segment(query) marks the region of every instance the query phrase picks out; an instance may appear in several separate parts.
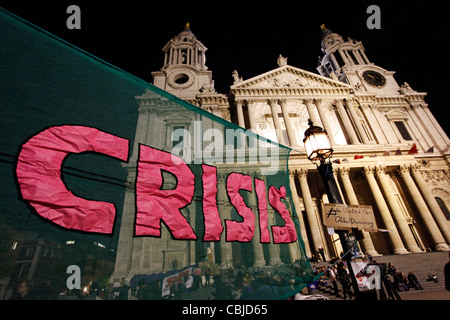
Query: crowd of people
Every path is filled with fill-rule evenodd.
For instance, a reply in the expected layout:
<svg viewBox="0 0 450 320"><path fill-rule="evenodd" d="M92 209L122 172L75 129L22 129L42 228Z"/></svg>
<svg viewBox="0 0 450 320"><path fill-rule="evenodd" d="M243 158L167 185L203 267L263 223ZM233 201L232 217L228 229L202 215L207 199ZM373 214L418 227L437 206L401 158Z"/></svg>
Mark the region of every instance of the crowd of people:
<svg viewBox="0 0 450 320"><path fill-rule="evenodd" d="M185 282L179 283L170 288L170 294L164 299L180 299L189 298L189 294L201 289L208 289L210 296L202 298L223 300L250 299L268 299L272 297L278 297L295 290L298 286L297 280L302 277L300 266L297 262L290 266L289 272L284 272L276 269L262 268L230 268L219 273L213 274L207 265L199 272L193 272L193 281L189 288L185 287ZM59 294L44 285L38 286L29 281L25 280L18 284L15 290L9 298L10 300L59 299L86 299L98 297L104 299L128 299L132 298L141 299L161 299L162 282L158 281L151 283L141 282L134 289L123 287L111 290L107 295L103 289L100 293L94 292L89 293L82 290L68 290L65 286ZM356 296L352 288L349 270L345 262L333 258L327 266L318 267L313 264L313 276L324 275L308 286L309 293L320 285L330 281L336 296L340 296L339 282L342 292L342 299L352 299ZM385 275L397 291L423 290L422 286L413 272L409 271L407 275L397 269L392 263L387 263ZM445 288L450 291L450 262L445 265ZM324 257L319 252L319 256L325 261ZM369 254L369 259L376 263Z"/></svg>
<svg viewBox="0 0 450 320"><path fill-rule="evenodd" d="M411 271L410 270L407 276L402 272L397 270L392 263L388 263L387 268L388 273L392 276L393 280L394 288L398 291L408 291L411 289L419 290L423 290L423 289L415 274Z"/></svg>
<svg viewBox="0 0 450 320"><path fill-rule="evenodd" d="M334 257L331 260L327 261L323 253L319 248L317 255L313 254L310 260L313 263L317 263L320 261L329 263L332 266L326 266L318 267L313 265L313 273L315 277L320 274L324 274L313 283L308 287L314 289L330 281L334 292L332 293L337 297L342 296L342 300L352 299L356 297L352 287L350 273L346 263ZM397 269L391 262L387 264L386 276L393 286L397 291L408 291L412 289L417 290L423 290L423 288L413 271L409 271L407 275ZM370 261L372 263L376 263L370 254L365 255ZM341 294L338 285L339 282L341 289Z"/></svg>
<svg viewBox="0 0 450 320"><path fill-rule="evenodd" d="M340 296L338 285L338 282L341 286L342 290L343 300L352 299L354 298L354 294L351 288L351 282L350 275L349 271L345 262L340 261L336 264L334 264L330 267L319 267L313 266L313 274L316 276L323 273L323 274L332 284L335 296ZM316 288L322 284L326 284L324 277L320 277L316 282L309 286L309 288Z"/></svg>
<svg viewBox="0 0 450 320"><path fill-rule="evenodd" d="M240 267L224 269L219 272L213 272L207 264L200 267L192 273L192 279L185 278L172 282L169 289L170 293L161 296L162 288L161 281L153 283L148 283L142 280L132 291L131 295L137 299L153 299L178 300L189 299L193 297L204 299L231 300L266 299L276 298L292 292L299 284L302 269L294 263L290 268L264 267L260 268L252 267Z"/></svg>

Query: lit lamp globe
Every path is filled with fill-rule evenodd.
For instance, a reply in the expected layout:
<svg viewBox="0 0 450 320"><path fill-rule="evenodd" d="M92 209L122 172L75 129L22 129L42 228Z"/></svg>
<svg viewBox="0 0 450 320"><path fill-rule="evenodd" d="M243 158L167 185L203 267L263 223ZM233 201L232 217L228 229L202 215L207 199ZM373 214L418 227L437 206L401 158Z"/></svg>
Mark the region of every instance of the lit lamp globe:
<svg viewBox="0 0 450 320"><path fill-rule="evenodd" d="M303 141L308 159L313 162L319 160L322 162L331 156L333 152L332 146L329 138L327 132L320 127L314 125L310 120L309 122L310 127L306 130L304 135L305 137Z"/></svg>

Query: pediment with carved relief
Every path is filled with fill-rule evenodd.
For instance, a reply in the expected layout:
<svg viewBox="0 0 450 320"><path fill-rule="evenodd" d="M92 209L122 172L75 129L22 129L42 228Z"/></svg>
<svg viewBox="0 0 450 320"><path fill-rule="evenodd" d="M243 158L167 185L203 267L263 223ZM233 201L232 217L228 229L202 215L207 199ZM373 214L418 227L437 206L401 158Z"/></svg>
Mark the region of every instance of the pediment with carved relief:
<svg viewBox="0 0 450 320"><path fill-rule="evenodd" d="M352 90L351 86L336 80L318 75L308 71L286 65L246 80L236 82L231 88L231 90L248 89L307 89L341 89Z"/></svg>

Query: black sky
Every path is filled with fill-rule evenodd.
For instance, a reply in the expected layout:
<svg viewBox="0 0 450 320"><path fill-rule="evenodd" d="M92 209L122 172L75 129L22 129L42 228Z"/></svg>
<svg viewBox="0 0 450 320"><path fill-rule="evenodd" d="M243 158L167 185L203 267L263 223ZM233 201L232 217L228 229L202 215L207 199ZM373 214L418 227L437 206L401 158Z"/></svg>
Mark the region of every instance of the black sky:
<svg viewBox="0 0 450 320"><path fill-rule="evenodd" d="M164 57L161 48L172 38L183 30L185 22L189 21L193 33L207 47L206 64L213 73L216 91L227 94L232 83L231 72L236 69L244 79L266 72L277 67L276 61L279 53L288 58L288 64L316 73L322 33L320 27L321 23L342 36L362 41L370 61L390 71L396 71L395 77L398 83L408 82L413 89L428 93L426 99L430 109L447 132L450 127L445 120L448 104L446 78L450 74L448 46L449 34L447 23L450 6L443 1L436 2L426 1L230 1L175 1L114 1L110 2L76 1L32 1L0 1L0 6L92 54L148 82L152 82L151 72L161 69ZM66 26L66 9L71 4L77 4L81 9L81 30L68 30ZM369 30L366 26L366 21L370 15L365 12L370 4L377 4L381 9L381 30Z"/></svg>

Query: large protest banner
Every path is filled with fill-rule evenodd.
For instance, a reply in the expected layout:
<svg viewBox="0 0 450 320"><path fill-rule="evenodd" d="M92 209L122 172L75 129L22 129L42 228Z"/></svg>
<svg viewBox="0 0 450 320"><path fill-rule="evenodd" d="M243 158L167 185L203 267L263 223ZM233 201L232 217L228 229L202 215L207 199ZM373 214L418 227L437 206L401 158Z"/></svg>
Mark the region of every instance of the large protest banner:
<svg viewBox="0 0 450 320"><path fill-rule="evenodd" d="M0 198L0 299L12 298L19 284L26 280L33 282L32 298L54 298L67 289L79 289L82 294L99 294L122 287L133 289L168 279L166 275L191 266L218 283L225 283L232 293L228 298L285 298L302 289L313 278L299 230L300 226L290 195L288 169L289 149L254 134L173 96L59 39L5 11L0 9L0 88L1 132L0 170L2 178ZM211 298L202 294L202 286L190 285L185 298ZM253 281L247 296L240 295L250 276ZM157 294L140 295L136 298L161 298L161 288ZM80 270L73 274L67 270Z"/></svg>

